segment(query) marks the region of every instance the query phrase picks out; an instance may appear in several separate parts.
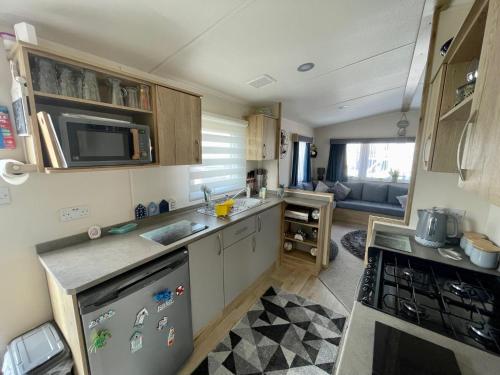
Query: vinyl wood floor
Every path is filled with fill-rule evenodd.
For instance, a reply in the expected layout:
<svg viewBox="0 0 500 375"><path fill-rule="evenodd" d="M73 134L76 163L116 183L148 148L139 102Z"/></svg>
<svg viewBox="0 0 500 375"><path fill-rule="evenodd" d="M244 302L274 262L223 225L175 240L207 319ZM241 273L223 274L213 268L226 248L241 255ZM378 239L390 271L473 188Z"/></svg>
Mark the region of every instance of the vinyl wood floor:
<svg viewBox="0 0 500 375"><path fill-rule="evenodd" d="M194 347L194 352L179 374L190 374L208 354L223 338L229 331L270 286L279 287L277 288L297 294L314 301L337 312L345 315L349 315L348 311L344 307L321 281L310 273L287 265L283 265L269 272L257 282L257 284L249 291L245 292L243 298L238 298L239 302L234 306L230 306L219 319L202 332L195 340Z"/></svg>

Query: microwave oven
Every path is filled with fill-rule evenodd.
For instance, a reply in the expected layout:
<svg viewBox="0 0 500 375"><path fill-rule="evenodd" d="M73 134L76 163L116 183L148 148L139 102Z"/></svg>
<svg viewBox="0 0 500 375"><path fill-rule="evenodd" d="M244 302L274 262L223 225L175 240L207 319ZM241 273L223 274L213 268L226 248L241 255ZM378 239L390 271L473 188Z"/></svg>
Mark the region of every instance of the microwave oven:
<svg viewBox="0 0 500 375"><path fill-rule="evenodd" d="M90 116L82 116L60 115L58 121L61 147L68 166L74 167L137 164L152 163L150 133L150 128L145 125L132 124L127 122Z"/></svg>

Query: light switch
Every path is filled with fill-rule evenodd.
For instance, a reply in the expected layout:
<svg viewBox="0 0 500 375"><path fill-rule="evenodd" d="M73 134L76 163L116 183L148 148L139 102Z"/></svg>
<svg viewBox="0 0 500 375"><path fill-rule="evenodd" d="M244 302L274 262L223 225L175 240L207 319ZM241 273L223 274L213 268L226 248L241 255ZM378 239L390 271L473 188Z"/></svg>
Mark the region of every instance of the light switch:
<svg viewBox="0 0 500 375"><path fill-rule="evenodd" d="M0 205L6 205L11 203L11 201L9 189L8 187L0 187Z"/></svg>

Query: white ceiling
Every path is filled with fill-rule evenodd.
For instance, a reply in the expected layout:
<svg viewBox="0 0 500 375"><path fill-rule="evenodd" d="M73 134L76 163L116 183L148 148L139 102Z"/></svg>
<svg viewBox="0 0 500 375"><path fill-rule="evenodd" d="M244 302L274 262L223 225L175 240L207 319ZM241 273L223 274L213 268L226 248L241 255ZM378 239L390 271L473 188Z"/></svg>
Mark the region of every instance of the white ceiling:
<svg viewBox="0 0 500 375"><path fill-rule="evenodd" d="M283 100L286 117L315 127L400 109L425 0L209 0L105 0L68 1L64 0L5 0L0 10L0 20L11 24L23 20L33 23L41 37L135 67L161 76L174 77L213 89L254 104ZM270 74L277 82L257 90L245 83L263 74ZM317 65L311 72L297 73L297 65L311 61Z"/></svg>

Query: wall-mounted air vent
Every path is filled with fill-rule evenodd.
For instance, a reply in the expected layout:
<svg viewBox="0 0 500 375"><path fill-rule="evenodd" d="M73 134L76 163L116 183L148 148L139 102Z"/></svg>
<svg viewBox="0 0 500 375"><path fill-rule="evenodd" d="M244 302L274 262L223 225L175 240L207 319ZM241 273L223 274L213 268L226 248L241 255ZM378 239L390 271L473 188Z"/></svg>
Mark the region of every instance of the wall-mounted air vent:
<svg viewBox="0 0 500 375"><path fill-rule="evenodd" d="M246 83L253 87L257 88L261 88L262 87L276 82L276 79L266 74L263 75L258 77Z"/></svg>

